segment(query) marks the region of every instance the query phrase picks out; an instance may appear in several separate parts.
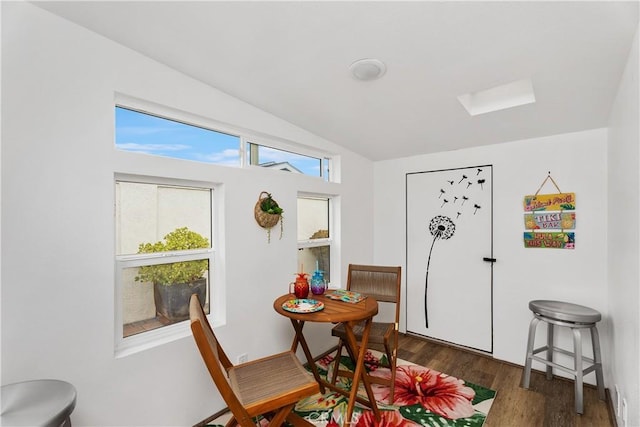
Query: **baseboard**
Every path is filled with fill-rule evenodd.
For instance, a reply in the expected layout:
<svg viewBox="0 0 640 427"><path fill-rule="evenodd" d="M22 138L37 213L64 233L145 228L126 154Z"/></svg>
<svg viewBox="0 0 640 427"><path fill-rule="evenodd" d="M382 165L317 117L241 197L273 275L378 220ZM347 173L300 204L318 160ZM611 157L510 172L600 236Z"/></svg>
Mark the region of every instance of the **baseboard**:
<svg viewBox="0 0 640 427"><path fill-rule="evenodd" d="M611 423L614 427L618 427L617 420L616 416L615 415L616 409L614 408L613 399L611 395L609 388L605 388L605 392L609 415Z"/></svg>

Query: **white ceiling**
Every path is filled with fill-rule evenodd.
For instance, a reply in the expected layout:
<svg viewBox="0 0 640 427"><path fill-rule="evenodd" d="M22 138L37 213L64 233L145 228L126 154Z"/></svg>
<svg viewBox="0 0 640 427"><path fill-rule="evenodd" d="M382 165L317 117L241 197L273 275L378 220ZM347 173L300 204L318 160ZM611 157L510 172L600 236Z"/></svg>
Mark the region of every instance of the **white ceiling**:
<svg viewBox="0 0 640 427"><path fill-rule="evenodd" d="M502 142L607 126L609 113L638 23L638 2L554 2L544 1L514 2L400 1L355 2L303 1L292 2L146 1L76 1L58 2L44 1L36 4L158 61L375 161ZM457 96L531 77L537 103L472 117L457 100ZM370 82L357 81L350 76L348 66L360 58L378 58L388 65L384 78Z"/></svg>

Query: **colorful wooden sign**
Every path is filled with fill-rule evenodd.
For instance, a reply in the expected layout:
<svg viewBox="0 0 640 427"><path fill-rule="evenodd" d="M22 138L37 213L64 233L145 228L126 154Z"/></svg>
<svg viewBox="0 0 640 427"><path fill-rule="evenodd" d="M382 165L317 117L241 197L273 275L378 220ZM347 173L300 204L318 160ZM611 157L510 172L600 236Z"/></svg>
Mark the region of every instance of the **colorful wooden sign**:
<svg viewBox="0 0 640 427"><path fill-rule="evenodd" d="M551 229L570 230L575 229L576 220L576 216L575 212L532 212L534 213L525 214L524 217L525 229L530 230L536 230L540 229L544 230Z"/></svg>
<svg viewBox="0 0 640 427"><path fill-rule="evenodd" d="M524 244L525 248L545 248L568 249L575 249L575 232L524 232Z"/></svg>
<svg viewBox="0 0 640 427"><path fill-rule="evenodd" d="M576 209L576 202L575 193L559 193L555 194L546 194L528 195L524 197L524 209L526 212L539 211L551 211L574 210Z"/></svg>

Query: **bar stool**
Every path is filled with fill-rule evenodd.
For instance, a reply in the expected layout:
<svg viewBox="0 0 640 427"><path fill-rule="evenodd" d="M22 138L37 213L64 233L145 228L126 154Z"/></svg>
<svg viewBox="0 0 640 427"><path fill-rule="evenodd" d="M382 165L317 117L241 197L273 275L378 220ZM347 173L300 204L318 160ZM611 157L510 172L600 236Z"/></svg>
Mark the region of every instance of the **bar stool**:
<svg viewBox="0 0 640 427"><path fill-rule="evenodd" d="M578 414L583 414L583 376L595 370L599 398L605 401L605 397L599 339L596 323L601 320L601 314L596 310L583 306L565 302L544 300L529 301L529 308L533 313L534 317L530 323L526 357L522 385L525 390L529 388L531 368L533 360L546 365L546 379L551 380L553 368L561 369L573 375L575 379L575 409ZM562 326L571 328L573 335L573 343L574 351L572 352L553 346L554 325ZM534 347L536 328L540 321L546 322L548 326L547 337L547 345L536 349ZM582 333L584 329L590 329L593 352L593 359L582 356ZM565 354L574 357L574 369L563 366L553 362L553 352ZM546 350L546 359L535 355ZM583 361L591 365L583 369Z"/></svg>
<svg viewBox="0 0 640 427"><path fill-rule="evenodd" d="M1 386L1 399L0 426L16 426L71 427L70 416L75 407L77 394L74 386L67 382L56 380L32 380L5 385Z"/></svg>

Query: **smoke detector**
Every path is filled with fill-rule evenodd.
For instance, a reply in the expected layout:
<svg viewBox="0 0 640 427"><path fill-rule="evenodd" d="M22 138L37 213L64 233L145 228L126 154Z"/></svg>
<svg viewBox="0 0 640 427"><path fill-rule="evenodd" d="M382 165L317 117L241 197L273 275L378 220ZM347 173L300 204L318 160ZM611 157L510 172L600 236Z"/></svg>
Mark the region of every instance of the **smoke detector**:
<svg viewBox="0 0 640 427"><path fill-rule="evenodd" d="M352 63L349 68L354 78L363 81L369 81L381 78L386 72L386 66L381 60L367 58L365 59L361 59Z"/></svg>

